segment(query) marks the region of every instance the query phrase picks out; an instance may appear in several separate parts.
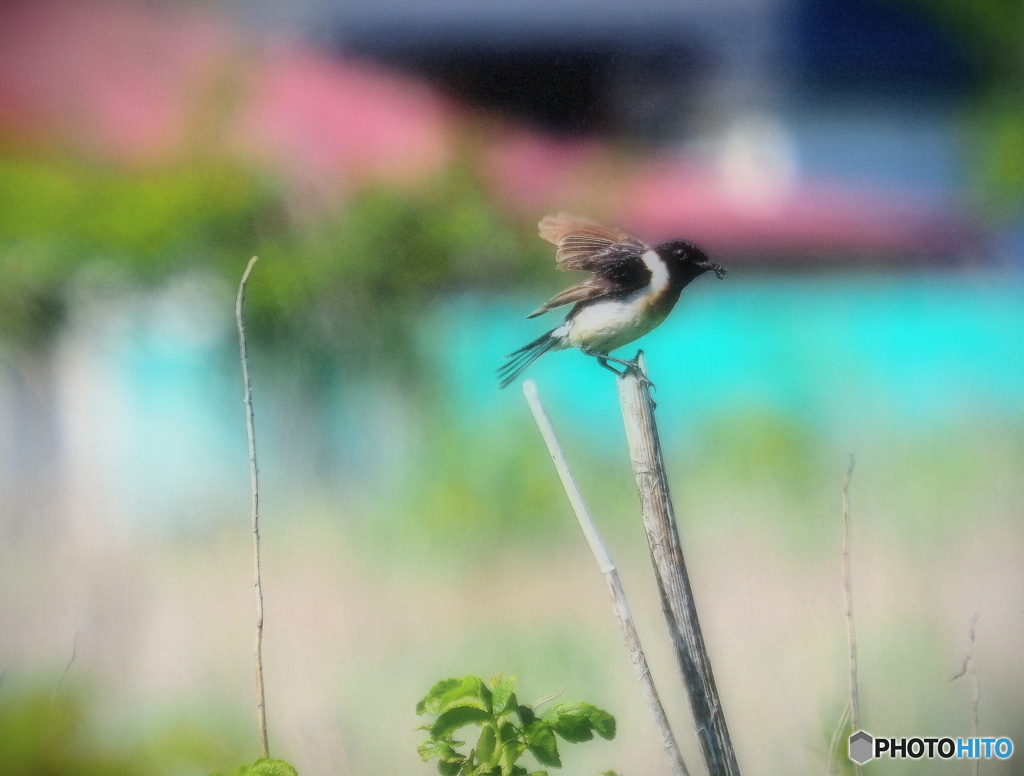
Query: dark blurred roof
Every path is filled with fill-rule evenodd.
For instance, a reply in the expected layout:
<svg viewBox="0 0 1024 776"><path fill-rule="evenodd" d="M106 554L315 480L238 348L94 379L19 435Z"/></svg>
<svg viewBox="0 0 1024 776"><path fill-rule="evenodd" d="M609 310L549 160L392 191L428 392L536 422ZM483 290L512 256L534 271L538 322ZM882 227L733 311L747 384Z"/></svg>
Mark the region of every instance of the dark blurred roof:
<svg viewBox="0 0 1024 776"><path fill-rule="evenodd" d="M373 38L380 44L427 38L462 45L484 42L491 44L511 42L519 46L553 43L563 46L592 41L636 45L666 39L700 37L710 34L726 40L751 32L743 20L767 13L778 4L775 0L721 0L711 3L700 0L640 0L636 2L613 0L506 0L485 3L478 0L381 0L373 3L346 4L338 8L335 18L343 39Z"/></svg>
<svg viewBox="0 0 1024 776"><path fill-rule="evenodd" d="M424 40L460 45L514 43L520 47L552 42L562 46L583 41L627 41L632 44L660 38L709 34L739 38L752 32L744 20L767 16L790 4L790 0L590 0L382 0L357 4L338 0L305 0L290 12L293 21L308 28L315 25L321 33L328 26L345 41L373 40L380 45L401 45ZM239 10L278 25L287 12L270 0L255 0Z"/></svg>

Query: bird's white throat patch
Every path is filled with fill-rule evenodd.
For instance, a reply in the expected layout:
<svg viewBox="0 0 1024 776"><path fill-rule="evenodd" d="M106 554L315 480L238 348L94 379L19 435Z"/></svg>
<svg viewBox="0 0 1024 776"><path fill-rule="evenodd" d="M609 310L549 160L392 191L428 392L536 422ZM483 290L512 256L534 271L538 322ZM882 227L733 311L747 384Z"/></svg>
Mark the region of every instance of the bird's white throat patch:
<svg viewBox="0 0 1024 776"><path fill-rule="evenodd" d="M659 292L665 288L669 282L669 275L668 268L665 262L657 253L653 248L644 253L641 258L644 263L651 272L651 278L648 286L651 292Z"/></svg>

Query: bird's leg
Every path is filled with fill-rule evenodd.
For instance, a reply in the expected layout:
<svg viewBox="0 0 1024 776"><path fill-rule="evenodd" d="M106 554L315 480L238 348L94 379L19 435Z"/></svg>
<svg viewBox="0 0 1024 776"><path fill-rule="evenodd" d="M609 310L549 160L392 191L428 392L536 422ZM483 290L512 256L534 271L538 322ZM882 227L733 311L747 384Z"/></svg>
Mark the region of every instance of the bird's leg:
<svg viewBox="0 0 1024 776"><path fill-rule="evenodd" d="M597 360L600 365L604 368L610 371L618 377L622 377L626 374L626 370L621 372L617 370L608 363L608 358L601 356L597 356Z"/></svg>
<svg viewBox="0 0 1024 776"><path fill-rule="evenodd" d="M583 348L581 348L581 352L596 359L600 366L615 374L616 376L621 377L624 373L617 370L608 363L609 360L621 363L619 359L611 358L606 354L600 353Z"/></svg>
<svg viewBox="0 0 1024 776"><path fill-rule="evenodd" d="M595 357L600 365L606 369L621 377L631 369L634 369L639 379L652 389L656 389L655 385L643 372L639 367L639 350L634 359L628 361L585 349L581 349L584 354ZM623 365L625 370L620 372L610 365L609 361Z"/></svg>
<svg viewBox="0 0 1024 776"><path fill-rule="evenodd" d="M587 354L593 355L601 359L617 363L624 366L628 369L630 367L636 367L638 363L636 357L631 361L621 359L605 354L601 354L590 352Z"/></svg>
<svg viewBox="0 0 1024 776"><path fill-rule="evenodd" d="M643 353L639 349L633 359L627 362L622 362L627 364L626 372L634 371L638 378L652 390L656 390L656 385L652 382L641 368L640 365L640 357Z"/></svg>
<svg viewBox="0 0 1024 776"><path fill-rule="evenodd" d="M603 356L595 354L595 356L600 366L610 371L618 377L624 376L625 372L621 372L617 370L608 363L608 359Z"/></svg>

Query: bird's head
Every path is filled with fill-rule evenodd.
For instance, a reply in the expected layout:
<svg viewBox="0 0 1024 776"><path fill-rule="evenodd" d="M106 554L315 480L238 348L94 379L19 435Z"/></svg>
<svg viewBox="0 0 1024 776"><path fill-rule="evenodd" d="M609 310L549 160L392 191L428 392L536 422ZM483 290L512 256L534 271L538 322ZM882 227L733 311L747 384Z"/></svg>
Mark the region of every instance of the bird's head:
<svg viewBox="0 0 1024 776"><path fill-rule="evenodd" d="M657 246L656 251L670 266L676 266L694 278L708 271L713 271L720 280L725 277L726 269L720 265L711 261L704 251L695 245L682 240L672 240Z"/></svg>

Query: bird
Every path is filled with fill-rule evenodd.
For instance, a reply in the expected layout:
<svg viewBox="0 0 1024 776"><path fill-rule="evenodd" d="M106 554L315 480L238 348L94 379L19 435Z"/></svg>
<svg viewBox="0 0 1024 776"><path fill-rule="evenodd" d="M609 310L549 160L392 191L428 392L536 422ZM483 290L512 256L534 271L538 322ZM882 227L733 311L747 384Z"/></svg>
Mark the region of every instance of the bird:
<svg viewBox="0 0 1024 776"><path fill-rule="evenodd" d="M564 305L573 304L562 323L507 356L498 371L499 388L505 388L546 352L575 348L595 358L600 365L620 376L624 373L609 364L614 361L628 369L636 363L613 357L609 353L647 334L663 322L675 305L683 289L709 270L722 280L727 270L712 261L702 249L684 240L670 240L654 247L625 232L582 217L561 213L542 219L539 224L540 237L556 246L556 267L562 271L579 270L591 273L590 277L559 293L527 317L532 318Z"/></svg>

